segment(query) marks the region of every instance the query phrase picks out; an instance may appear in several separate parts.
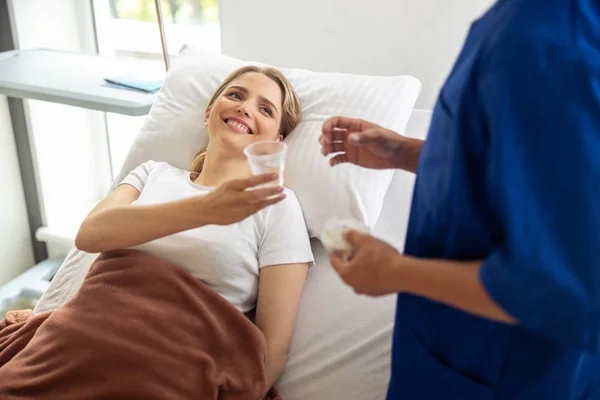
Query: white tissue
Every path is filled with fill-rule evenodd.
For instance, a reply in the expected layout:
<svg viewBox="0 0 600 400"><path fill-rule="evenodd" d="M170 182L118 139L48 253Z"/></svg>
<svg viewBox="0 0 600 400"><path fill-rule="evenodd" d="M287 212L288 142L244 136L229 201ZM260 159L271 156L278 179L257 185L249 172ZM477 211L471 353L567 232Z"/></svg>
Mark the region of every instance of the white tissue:
<svg viewBox="0 0 600 400"><path fill-rule="evenodd" d="M364 233L370 233L369 228L358 220L350 219L340 219L333 217L327 221L321 234L320 239L326 249L330 253L339 252L342 258L347 259L351 258L353 253L353 247L343 236L346 231L351 230L355 230Z"/></svg>

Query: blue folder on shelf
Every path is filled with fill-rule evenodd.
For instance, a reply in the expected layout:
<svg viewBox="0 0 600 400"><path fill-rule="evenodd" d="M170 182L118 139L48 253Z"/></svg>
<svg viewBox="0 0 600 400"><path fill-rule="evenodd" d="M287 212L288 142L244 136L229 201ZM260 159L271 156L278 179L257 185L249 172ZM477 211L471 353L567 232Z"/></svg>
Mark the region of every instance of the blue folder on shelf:
<svg viewBox="0 0 600 400"><path fill-rule="evenodd" d="M163 79L158 79L146 77L142 77L133 73L104 78L105 82L104 86L109 87L130 90L136 90L148 93L156 93L161 87L163 83Z"/></svg>

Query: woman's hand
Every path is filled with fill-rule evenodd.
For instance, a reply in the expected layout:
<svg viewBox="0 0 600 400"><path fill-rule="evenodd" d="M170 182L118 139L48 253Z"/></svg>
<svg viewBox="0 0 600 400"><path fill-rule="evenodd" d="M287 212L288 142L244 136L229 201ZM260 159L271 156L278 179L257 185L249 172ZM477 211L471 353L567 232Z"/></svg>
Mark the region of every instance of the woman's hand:
<svg viewBox="0 0 600 400"><path fill-rule="evenodd" d="M367 121L345 117L333 117L324 122L320 139L323 155L338 153L330 161L331 166L348 162L363 167L375 169L383 169L398 168L401 150L404 138L395 132Z"/></svg>
<svg viewBox="0 0 600 400"><path fill-rule="evenodd" d="M265 174L253 176L247 178L234 180L227 182L205 195L197 198L200 203L201 211L205 218L205 224L228 225L239 222L261 210L271 205L273 205L283 200L285 196L283 187L275 186L263 188L255 188L257 186L277 180L278 174Z"/></svg>

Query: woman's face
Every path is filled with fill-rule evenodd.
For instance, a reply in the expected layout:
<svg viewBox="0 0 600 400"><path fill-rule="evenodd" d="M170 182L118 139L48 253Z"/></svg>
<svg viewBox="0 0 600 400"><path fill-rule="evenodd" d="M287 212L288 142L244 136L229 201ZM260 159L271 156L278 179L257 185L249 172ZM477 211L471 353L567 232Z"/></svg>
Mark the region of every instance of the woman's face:
<svg viewBox="0 0 600 400"><path fill-rule="evenodd" d="M281 120L282 104L282 95L281 90L277 83L261 73L248 72L233 80L216 100L212 107L205 116L210 140L241 150L247 145L254 142L266 140L275 140L279 138L279 129Z"/></svg>

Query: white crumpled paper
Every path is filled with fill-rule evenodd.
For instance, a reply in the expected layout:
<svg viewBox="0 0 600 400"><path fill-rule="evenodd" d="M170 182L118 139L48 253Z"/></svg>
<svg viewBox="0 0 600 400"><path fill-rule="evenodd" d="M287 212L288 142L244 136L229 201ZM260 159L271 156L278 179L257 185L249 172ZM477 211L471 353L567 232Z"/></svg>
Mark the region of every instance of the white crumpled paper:
<svg viewBox="0 0 600 400"><path fill-rule="evenodd" d="M351 244L343 237L345 232L349 230L355 230L364 233L370 233L369 228L358 220L350 219L340 219L333 217L328 220L325 224L320 239L326 249L330 253L339 253L340 257L347 260L351 258L353 254L353 249Z"/></svg>

